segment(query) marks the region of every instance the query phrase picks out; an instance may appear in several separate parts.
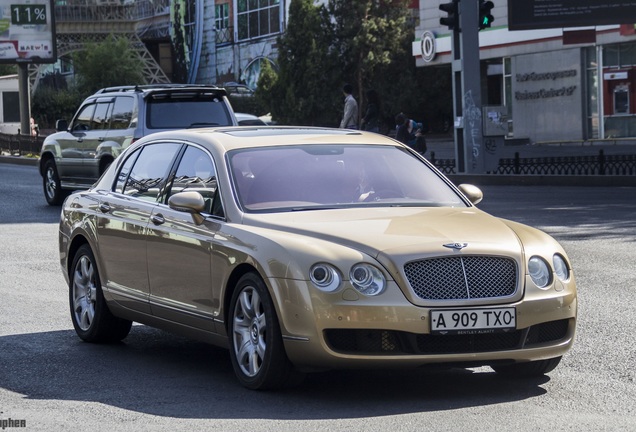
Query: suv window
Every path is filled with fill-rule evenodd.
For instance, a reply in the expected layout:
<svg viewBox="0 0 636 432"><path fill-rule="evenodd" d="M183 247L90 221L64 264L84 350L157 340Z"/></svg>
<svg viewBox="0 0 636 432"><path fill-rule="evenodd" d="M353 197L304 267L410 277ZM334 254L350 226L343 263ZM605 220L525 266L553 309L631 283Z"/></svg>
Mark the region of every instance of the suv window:
<svg viewBox="0 0 636 432"><path fill-rule="evenodd" d="M177 129L193 127L224 125L231 125L232 123L228 109L222 99L212 95L195 95L195 97L179 98L180 95L172 95L171 97L159 99L150 98L147 102L147 127L150 129Z"/></svg>
<svg viewBox="0 0 636 432"><path fill-rule="evenodd" d="M91 126L91 123L96 104L90 104L83 107L76 117L72 127L72 131L83 131L90 130Z"/></svg>
<svg viewBox="0 0 636 432"><path fill-rule="evenodd" d="M127 129L131 126L131 122L133 118L133 114L135 106L134 99L131 97L117 97L112 111L110 129Z"/></svg>
<svg viewBox="0 0 636 432"><path fill-rule="evenodd" d="M109 109L111 105L110 103L97 103L95 110L91 124L92 124L91 129L98 130L109 129L109 120L108 116L109 112Z"/></svg>

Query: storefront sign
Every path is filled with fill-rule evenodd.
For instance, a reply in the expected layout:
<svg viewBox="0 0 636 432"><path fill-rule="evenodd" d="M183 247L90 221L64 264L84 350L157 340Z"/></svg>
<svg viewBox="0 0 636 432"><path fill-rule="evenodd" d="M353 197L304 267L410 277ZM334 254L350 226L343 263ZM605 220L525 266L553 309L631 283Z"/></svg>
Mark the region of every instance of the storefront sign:
<svg viewBox="0 0 636 432"><path fill-rule="evenodd" d="M577 87L576 85L569 85L556 88L520 91L515 91L515 99L519 101L543 99L569 96L573 95ZM516 74L516 80L518 83L544 81L554 81L565 78L577 77L577 70L573 69L568 70L537 73L534 72L521 74Z"/></svg>

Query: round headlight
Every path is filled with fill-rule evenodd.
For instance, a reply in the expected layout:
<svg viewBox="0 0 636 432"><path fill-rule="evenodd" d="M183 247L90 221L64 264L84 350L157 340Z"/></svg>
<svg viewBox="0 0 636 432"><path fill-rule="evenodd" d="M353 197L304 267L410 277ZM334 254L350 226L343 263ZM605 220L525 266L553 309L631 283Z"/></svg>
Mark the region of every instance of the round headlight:
<svg viewBox="0 0 636 432"><path fill-rule="evenodd" d="M569 280L570 275L569 274L569 269L566 263L564 258L558 254L553 255L553 263L556 275L561 281L565 281Z"/></svg>
<svg viewBox="0 0 636 432"><path fill-rule="evenodd" d="M312 266L310 273L310 279L316 287L323 291L332 292L338 289L341 283L340 273L331 265L324 263L319 263Z"/></svg>
<svg viewBox="0 0 636 432"><path fill-rule="evenodd" d="M547 263L544 259L537 256L530 257L528 264L528 271L533 281L537 286L541 288L545 288L551 281L551 273Z"/></svg>
<svg viewBox="0 0 636 432"><path fill-rule="evenodd" d="M354 265L350 272L350 281L354 288L362 294L369 296L377 295L383 292L386 286L386 280L382 272L377 268L371 265L363 263Z"/></svg>

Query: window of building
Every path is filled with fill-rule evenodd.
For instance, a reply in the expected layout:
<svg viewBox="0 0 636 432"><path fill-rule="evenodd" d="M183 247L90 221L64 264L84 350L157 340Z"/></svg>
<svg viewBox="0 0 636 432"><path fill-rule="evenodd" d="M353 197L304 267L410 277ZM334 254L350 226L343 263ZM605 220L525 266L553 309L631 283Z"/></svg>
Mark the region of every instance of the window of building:
<svg viewBox="0 0 636 432"><path fill-rule="evenodd" d="M275 34L279 33L281 28L280 17L280 0L237 0L237 18L238 40L245 40Z"/></svg>
<svg viewBox="0 0 636 432"><path fill-rule="evenodd" d="M229 23L229 3L215 4L215 21L216 39L216 43L219 44L228 43L232 41L231 36L231 31Z"/></svg>

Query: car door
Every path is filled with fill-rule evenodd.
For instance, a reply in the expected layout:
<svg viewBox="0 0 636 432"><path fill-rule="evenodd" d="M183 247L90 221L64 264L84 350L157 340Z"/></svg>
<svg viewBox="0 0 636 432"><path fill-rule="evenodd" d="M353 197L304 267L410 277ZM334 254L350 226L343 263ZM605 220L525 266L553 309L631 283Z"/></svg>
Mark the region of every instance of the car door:
<svg viewBox="0 0 636 432"><path fill-rule="evenodd" d="M150 314L146 239L147 229L150 218L165 185L175 159L181 148L180 144L172 143L148 144L130 155L123 163L117 176L117 180L111 191L103 191L97 206L102 215L98 218L97 229L97 242L99 249L99 255L102 259L102 276L106 289L113 299L128 308Z"/></svg>
<svg viewBox="0 0 636 432"><path fill-rule="evenodd" d="M62 181L66 182L74 178L83 176L83 172L82 168L84 156L84 139L90 126L97 103L87 103L79 109L70 126L68 132L64 132L57 140L57 144L59 148L56 152L56 162L58 173Z"/></svg>
<svg viewBox="0 0 636 432"><path fill-rule="evenodd" d="M219 309L218 299L213 298L212 289L211 256L214 233L218 230L219 222L212 213L222 214L214 199L217 192L216 172L210 155L203 149L189 145L186 149L179 163L165 198L166 202L170 195L187 190L197 191L202 194L206 207L204 214L209 217L207 221L199 225L194 221L191 214L171 209L167 204L161 204L154 208L148 228L148 271L151 295L151 308L154 315L165 319L208 331L214 331L214 322L215 314Z"/></svg>

